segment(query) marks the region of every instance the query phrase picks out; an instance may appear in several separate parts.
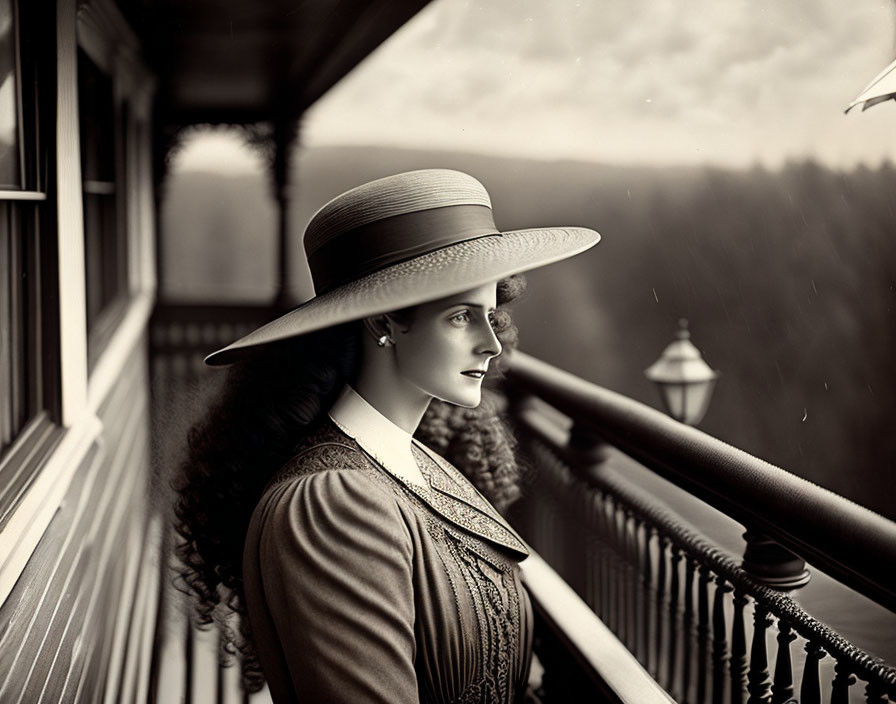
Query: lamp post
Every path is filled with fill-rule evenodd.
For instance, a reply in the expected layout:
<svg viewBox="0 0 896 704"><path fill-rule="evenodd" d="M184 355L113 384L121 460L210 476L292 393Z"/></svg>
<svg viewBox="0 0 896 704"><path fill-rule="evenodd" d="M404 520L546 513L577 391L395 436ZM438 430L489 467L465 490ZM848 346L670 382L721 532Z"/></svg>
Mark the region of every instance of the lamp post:
<svg viewBox="0 0 896 704"><path fill-rule="evenodd" d="M674 341L666 347L659 359L645 371L645 376L658 385L662 400L668 414L677 420L689 425L695 425L700 422L706 413L718 374L707 365L700 352L691 342L687 319L682 318Z"/></svg>

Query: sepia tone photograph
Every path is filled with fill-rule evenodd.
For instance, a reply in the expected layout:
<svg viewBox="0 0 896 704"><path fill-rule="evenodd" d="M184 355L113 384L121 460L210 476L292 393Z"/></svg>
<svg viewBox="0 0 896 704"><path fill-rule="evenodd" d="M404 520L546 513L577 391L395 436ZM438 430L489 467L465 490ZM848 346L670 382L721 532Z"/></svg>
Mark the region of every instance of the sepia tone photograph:
<svg viewBox="0 0 896 704"><path fill-rule="evenodd" d="M0 0L0 703L190 704L847 704L896 702L896 6L892 0L753 2L737 0Z"/></svg>

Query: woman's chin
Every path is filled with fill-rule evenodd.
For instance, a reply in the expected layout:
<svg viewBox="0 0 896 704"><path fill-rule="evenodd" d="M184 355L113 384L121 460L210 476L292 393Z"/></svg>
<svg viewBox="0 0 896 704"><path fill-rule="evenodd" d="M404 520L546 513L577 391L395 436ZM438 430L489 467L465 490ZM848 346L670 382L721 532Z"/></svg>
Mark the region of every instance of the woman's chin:
<svg viewBox="0 0 896 704"><path fill-rule="evenodd" d="M443 396L437 396L441 400L454 405L467 408L475 408L480 405L482 398L481 389L476 389L475 393L471 391L461 394L455 393Z"/></svg>

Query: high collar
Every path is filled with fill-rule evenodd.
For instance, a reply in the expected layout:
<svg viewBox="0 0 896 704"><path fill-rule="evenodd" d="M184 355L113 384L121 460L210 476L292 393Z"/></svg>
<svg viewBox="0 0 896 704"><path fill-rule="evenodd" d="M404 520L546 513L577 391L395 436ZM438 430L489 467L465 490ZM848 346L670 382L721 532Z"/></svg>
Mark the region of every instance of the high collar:
<svg viewBox="0 0 896 704"><path fill-rule="evenodd" d="M329 412L330 418L341 431L356 442L360 448L387 472L406 485L408 489L439 515L475 534L510 550L518 560L529 555L525 543L506 521L457 469L437 454L416 441L407 433L381 414L353 389L347 385ZM416 468L428 464L430 469L423 472L426 483L422 485L408 480L408 474L400 470L407 461ZM413 458L415 450L419 459Z"/></svg>
<svg viewBox="0 0 896 704"><path fill-rule="evenodd" d="M350 386L346 385L329 413L330 418L348 435L357 441L361 447L385 467L400 475L413 477L418 471L411 449L413 439L411 435L395 424L371 405Z"/></svg>

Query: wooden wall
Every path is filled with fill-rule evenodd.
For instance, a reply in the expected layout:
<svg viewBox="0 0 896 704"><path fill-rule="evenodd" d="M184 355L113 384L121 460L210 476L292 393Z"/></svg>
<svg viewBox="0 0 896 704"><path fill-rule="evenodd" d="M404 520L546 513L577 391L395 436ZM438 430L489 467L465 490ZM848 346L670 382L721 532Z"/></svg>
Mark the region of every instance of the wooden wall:
<svg viewBox="0 0 896 704"><path fill-rule="evenodd" d="M0 701L5 703L78 702L146 702L159 587L158 549L160 521L151 507L150 434L148 368L145 338L139 343L98 412L104 430L78 468L66 496L16 584L0 610Z"/></svg>

